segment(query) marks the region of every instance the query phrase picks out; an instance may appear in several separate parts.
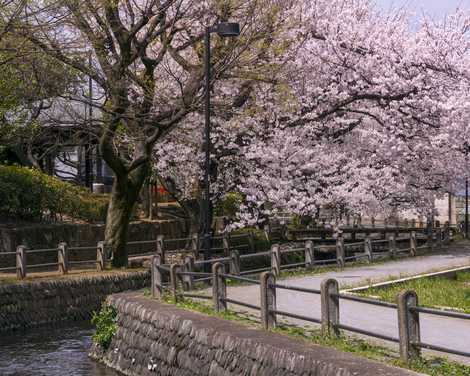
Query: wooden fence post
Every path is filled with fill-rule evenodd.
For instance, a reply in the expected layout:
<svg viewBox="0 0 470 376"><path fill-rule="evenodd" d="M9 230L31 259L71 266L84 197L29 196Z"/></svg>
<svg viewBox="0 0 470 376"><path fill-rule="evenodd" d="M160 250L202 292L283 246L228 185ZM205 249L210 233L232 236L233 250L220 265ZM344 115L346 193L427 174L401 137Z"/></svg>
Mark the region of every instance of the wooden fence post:
<svg viewBox="0 0 470 376"><path fill-rule="evenodd" d="M305 266L307 270L311 270L314 268L315 262L314 246L313 241L308 240L305 244Z"/></svg>
<svg viewBox="0 0 470 376"><path fill-rule="evenodd" d="M170 282L171 290L175 303L179 301L178 292L178 279L181 277L177 275L180 270L181 266L177 264L171 264L170 267Z"/></svg>
<svg viewBox="0 0 470 376"><path fill-rule="evenodd" d="M266 238L267 242L271 243L271 227L269 223L267 223L264 227L264 231Z"/></svg>
<svg viewBox="0 0 470 376"><path fill-rule="evenodd" d="M420 332L419 313L412 309L417 307L418 303L418 298L415 291L405 291L398 294L397 298L398 308L398 319L400 356L403 362L407 363L413 359L419 358L421 353L419 345L420 339Z"/></svg>
<svg viewBox="0 0 470 376"><path fill-rule="evenodd" d="M224 232L222 240L223 246L223 251L224 257L229 257L230 253L230 239L228 234Z"/></svg>
<svg viewBox="0 0 470 376"><path fill-rule="evenodd" d="M436 245L439 250L441 250L443 245L442 236L443 232L441 227L440 227L436 229Z"/></svg>
<svg viewBox="0 0 470 376"><path fill-rule="evenodd" d="M106 253L106 245L104 241L102 241L98 243L97 248L97 260L96 258L97 271L104 271L106 266L106 258L107 260Z"/></svg>
<svg viewBox="0 0 470 376"><path fill-rule="evenodd" d="M260 277L260 290L261 321L264 329L267 330L276 327L277 320L276 315L273 311L276 310L276 289L275 285L276 281L276 277L273 273L269 272L263 272Z"/></svg>
<svg viewBox="0 0 470 376"><path fill-rule="evenodd" d="M329 335L333 334L339 337L339 329L337 326L339 323L339 316L340 313L339 308L339 286L337 280L333 279L328 279L321 282L321 330L323 335Z"/></svg>
<svg viewBox="0 0 470 376"><path fill-rule="evenodd" d="M391 258L395 258L397 254L397 247L396 238L395 234L392 234L389 238L389 253Z"/></svg>
<svg viewBox="0 0 470 376"><path fill-rule="evenodd" d="M434 230L430 227L428 225L427 230L427 244L431 251L435 250L434 249Z"/></svg>
<svg viewBox="0 0 470 376"><path fill-rule="evenodd" d="M281 271L281 256L280 247L277 243L271 247L271 271L275 276L279 276Z"/></svg>
<svg viewBox="0 0 470 376"><path fill-rule="evenodd" d="M336 257L339 267L343 268L345 265L345 254L344 239L341 233L338 233L336 243Z"/></svg>
<svg viewBox="0 0 470 376"><path fill-rule="evenodd" d="M166 263L166 259L164 241L164 237L163 235L159 235L157 236L156 247L156 254L158 254L161 256L161 260L162 264L164 264Z"/></svg>
<svg viewBox="0 0 470 376"><path fill-rule="evenodd" d="M22 279L26 278L27 274L27 254L26 247L21 245L17 247L16 252L16 271L17 277L18 279Z"/></svg>
<svg viewBox="0 0 470 376"><path fill-rule="evenodd" d="M255 241L254 233L251 231L250 231L248 236L248 240L249 246L251 252L254 253L256 252Z"/></svg>
<svg viewBox="0 0 470 376"><path fill-rule="evenodd" d="M371 224L372 228L375 228L375 217L372 217L371 220Z"/></svg>
<svg viewBox="0 0 470 376"><path fill-rule="evenodd" d="M230 274L235 275L240 275L241 269L241 261L239 251L235 249L231 250L230 263L229 271L230 269Z"/></svg>
<svg viewBox="0 0 470 376"><path fill-rule="evenodd" d="M364 252L367 256L368 262L372 262L373 261L373 257L372 244L371 239L369 235L366 235L364 242Z"/></svg>
<svg viewBox="0 0 470 376"><path fill-rule="evenodd" d="M195 233L196 234L192 234L191 239L191 249L193 253L195 259L198 259L199 255L199 234Z"/></svg>
<svg viewBox="0 0 470 376"><path fill-rule="evenodd" d="M58 268L59 273L63 274L64 275L68 273L69 267L69 257L67 243L63 242L58 244Z"/></svg>
<svg viewBox="0 0 470 376"><path fill-rule="evenodd" d="M227 295L226 290L226 283L225 279L222 275L224 272L224 264L218 262L212 265L212 293L214 308L216 312L226 311L227 307L226 296Z"/></svg>
<svg viewBox="0 0 470 376"><path fill-rule="evenodd" d="M162 265L161 259L161 255L157 254L152 257L151 276L151 285L152 297L156 299L161 299L163 295L163 282L162 273L159 267Z"/></svg>
<svg viewBox="0 0 470 376"><path fill-rule="evenodd" d="M416 219L413 218L411 221L411 228L415 229L416 227Z"/></svg>
<svg viewBox="0 0 470 376"><path fill-rule="evenodd" d="M186 272L191 273L195 271L195 260L193 256L191 255L187 255L184 259L184 269L183 267L184 272ZM187 274L189 275L183 275L182 279L183 281L183 288L185 291L189 291L194 289L194 277L195 276Z"/></svg>
<svg viewBox="0 0 470 376"><path fill-rule="evenodd" d="M417 252L417 243L416 232L414 231L412 231L410 237L410 253L412 257L416 256Z"/></svg>

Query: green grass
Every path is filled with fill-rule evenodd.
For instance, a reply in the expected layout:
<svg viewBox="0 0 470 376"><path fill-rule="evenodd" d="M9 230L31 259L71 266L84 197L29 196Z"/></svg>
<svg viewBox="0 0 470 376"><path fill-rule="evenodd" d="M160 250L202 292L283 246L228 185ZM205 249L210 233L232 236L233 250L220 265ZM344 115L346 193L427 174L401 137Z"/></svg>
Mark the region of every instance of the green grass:
<svg viewBox="0 0 470 376"><path fill-rule="evenodd" d="M398 293L405 290L413 290L417 293L420 305L428 307L440 307L453 308L470 314L470 272L458 272L456 280L441 278L422 278L392 285L388 287L376 288L371 288L359 294L377 297L382 300L390 302L395 302Z"/></svg>
<svg viewBox="0 0 470 376"><path fill-rule="evenodd" d="M394 366L408 369L425 374L433 376L470 376L470 366L457 363L444 358L431 357L406 364L401 361L397 352L392 349L387 348L373 344L363 339L350 335L341 335L339 338L333 337L322 336L318 329L309 327L298 327L281 323L273 332L288 336L311 344L334 348L338 350L346 352ZM187 299L176 303L179 308L185 309L228 320L237 322L243 325L256 329L261 330L259 320L251 316L228 310L220 313L215 312L212 307L206 304ZM170 305L175 303L171 296L167 294L163 300Z"/></svg>

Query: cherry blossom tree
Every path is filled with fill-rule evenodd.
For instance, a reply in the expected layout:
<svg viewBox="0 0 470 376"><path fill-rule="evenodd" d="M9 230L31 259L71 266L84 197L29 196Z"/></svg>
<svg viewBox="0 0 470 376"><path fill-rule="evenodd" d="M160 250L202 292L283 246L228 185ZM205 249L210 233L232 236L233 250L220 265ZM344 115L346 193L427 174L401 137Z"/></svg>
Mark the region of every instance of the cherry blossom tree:
<svg viewBox="0 0 470 376"><path fill-rule="evenodd" d="M274 32L286 20L281 14L284 4L276 0L249 1L189 0L59 0L55 1L32 1L27 6L25 21L15 31L55 59L81 73L84 78L91 77L106 98L101 104L91 103L102 112L104 121L96 126L100 126L100 153L116 175L106 223L106 241L114 253L113 262L115 266L127 265L126 241L128 225L132 210L142 186L149 174L152 151L159 142L172 134L191 113L200 111L203 88L203 37L205 28L221 21L234 20L241 24L242 33L239 38L232 40L214 37L213 56L213 81L236 81L227 95L236 98L243 94L243 81L250 79L251 67L256 65L260 54L270 42ZM71 92L68 96L69 100L87 101L80 93ZM121 139L127 139L129 147L122 147ZM92 57L92 64L88 64L88 56Z"/></svg>
<svg viewBox="0 0 470 376"><path fill-rule="evenodd" d="M289 22L278 36L278 45L285 46L269 57L270 69L256 77L252 94L242 108L232 109L229 116L219 112L220 123L214 136L214 157L218 166L216 175L218 191L214 199L227 190L239 190L247 197L240 216L242 224L255 224L271 208L309 215L317 213L319 208L326 205L361 213L390 213L399 209L414 208L425 214L431 213L435 196L448 191L458 180L464 161L462 146L468 138L468 30L469 16L461 11L439 23L424 17L417 31L412 30L407 12L402 11L383 15L368 1L339 0L319 2L297 2L289 11ZM191 156L198 151L200 140L188 124L184 138L169 140L166 148L175 150L178 155L159 155L161 173L172 178L181 197L191 197L191 188L198 179L197 161L185 159L184 149L192 150ZM177 171L166 168L177 160L185 160L185 167ZM223 87L218 94L223 97Z"/></svg>

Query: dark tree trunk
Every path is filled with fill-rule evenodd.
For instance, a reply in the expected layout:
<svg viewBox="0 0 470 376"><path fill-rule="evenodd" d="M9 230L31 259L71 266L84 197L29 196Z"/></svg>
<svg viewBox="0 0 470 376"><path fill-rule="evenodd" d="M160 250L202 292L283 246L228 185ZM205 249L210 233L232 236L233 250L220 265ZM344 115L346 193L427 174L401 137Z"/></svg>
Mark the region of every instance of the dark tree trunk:
<svg viewBox="0 0 470 376"><path fill-rule="evenodd" d="M131 174L116 177L113 186L112 193L107 215L105 234L105 240L107 245L113 253L112 267L126 267L128 263L127 241L128 237L128 229L133 210L138 198L144 182L149 172L148 164L144 164Z"/></svg>

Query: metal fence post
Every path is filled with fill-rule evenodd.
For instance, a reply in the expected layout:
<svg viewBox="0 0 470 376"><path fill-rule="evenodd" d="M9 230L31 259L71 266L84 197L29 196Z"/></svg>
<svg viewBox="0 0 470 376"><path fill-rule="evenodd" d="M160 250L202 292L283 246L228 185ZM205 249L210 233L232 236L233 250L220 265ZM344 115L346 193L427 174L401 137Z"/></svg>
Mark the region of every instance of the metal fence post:
<svg viewBox="0 0 470 376"><path fill-rule="evenodd" d="M279 276L281 271L281 256L280 247L277 243L271 247L271 269L272 273L276 276Z"/></svg>
<svg viewBox="0 0 470 376"><path fill-rule="evenodd" d="M328 279L321 282L321 329L323 335L328 335L335 334L337 337L339 334L339 329L337 326L339 323L339 313L340 315L339 306L339 286L337 280L333 279Z"/></svg>
<svg viewBox="0 0 470 376"><path fill-rule="evenodd" d="M238 250L235 249L231 251L230 262L230 274L235 275L240 275L241 269L241 264L240 255Z"/></svg>
<svg viewBox="0 0 470 376"><path fill-rule="evenodd" d="M337 239L336 242L336 257L338 265L342 268L345 266L345 256L344 239L342 235L343 234L338 233Z"/></svg>
<svg viewBox="0 0 470 376"><path fill-rule="evenodd" d="M373 257L372 244L371 239L369 235L367 235L364 241L364 252L367 256L368 262L372 262L373 261Z"/></svg>
<svg viewBox="0 0 470 376"><path fill-rule="evenodd" d="M158 254L161 256L161 260L162 264L164 264L166 263L165 250L164 241L164 237L163 235L159 235L157 236L156 247L156 254Z"/></svg>
<svg viewBox="0 0 470 376"><path fill-rule="evenodd" d="M403 362L408 362L413 359L419 358L421 353L419 345L420 339L420 334L419 313L412 309L417 307L418 303L418 298L416 292L412 291L403 291L397 295L398 311L398 319L400 356Z"/></svg>
<svg viewBox="0 0 470 376"><path fill-rule="evenodd" d="M227 302L225 301L226 297L226 283L225 279L222 275L224 272L224 264L218 262L212 265L212 271L212 292L214 308L216 312L226 311L227 307Z"/></svg>
<svg viewBox="0 0 470 376"><path fill-rule="evenodd" d="M192 235L191 240L191 249L196 260L199 256L199 234L196 233Z"/></svg>
<svg viewBox="0 0 470 376"><path fill-rule="evenodd" d="M170 267L170 283L172 295L175 302L178 302L178 277L179 279L178 273L180 270L180 265L176 264L171 264Z"/></svg>
<svg viewBox="0 0 470 376"><path fill-rule="evenodd" d="M396 238L395 234L392 234L389 238L389 253L391 258L395 258L397 254Z"/></svg>
<svg viewBox="0 0 470 376"><path fill-rule="evenodd" d="M305 265L306 269L311 270L314 268L315 260L314 250L314 246L313 241L307 241L305 244Z"/></svg>
<svg viewBox="0 0 470 376"><path fill-rule="evenodd" d="M98 243L97 248L97 260L96 258L97 271L103 271L105 270L106 262L106 245L104 241Z"/></svg>
<svg viewBox="0 0 470 376"><path fill-rule="evenodd" d="M27 274L27 260L26 256L27 254L26 247L21 245L17 247L16 252L16 271L17 277L18 279L22 279L26 278Z"/></svg>
<svg viewBox="0 0 470 376"><path fill-rule="evenodd" d="M264 329L267 330L276 327L277 321L276 314L272 311L276 310L276 289L275 285L276 281L276 277L273 273L269 272L263 272L260 277L260 291L261 321Z"/></svg>
<svg viewBox="0 0 470 376"><path fill-rule="evenodd" d="M193 256L191 255L187 255L184 259L184 272L186 272L191 273L195 271L195 261ZM187 291L194 289L194 276L192 275L183 275L183 288L186 292Z"/></svg>
<svg viewBox="0 0 470 376"><path fill-rule="evenodd" d="M162 273L159 267L162 265L161 259L161 255L157 254L152 257L151 278L151 285L152 297L156 299L161 299L163 295L163 284Z"/></svg>
<svg viewBox="0 0 470 376"><path fill-rule="evenodd" d="M63 274L67 274L69 269L69 259L67 243L63 242L58 244L58 268L59 273Z"/></svg>
<svg viewBox="0 0 470 376"><path fill-rule="evenodd" d="M410 237L410 253L412 257L416 256L417 252L417 243L416 232L414 231L412 231Z"/></svg>

